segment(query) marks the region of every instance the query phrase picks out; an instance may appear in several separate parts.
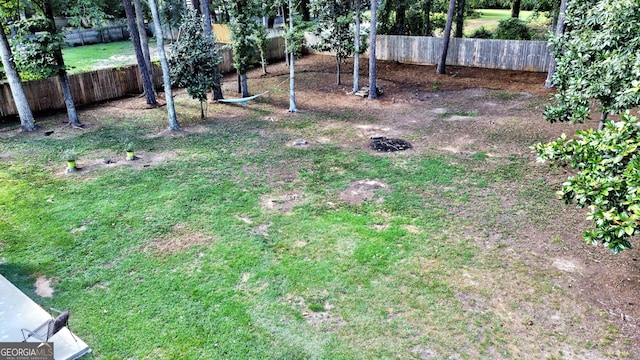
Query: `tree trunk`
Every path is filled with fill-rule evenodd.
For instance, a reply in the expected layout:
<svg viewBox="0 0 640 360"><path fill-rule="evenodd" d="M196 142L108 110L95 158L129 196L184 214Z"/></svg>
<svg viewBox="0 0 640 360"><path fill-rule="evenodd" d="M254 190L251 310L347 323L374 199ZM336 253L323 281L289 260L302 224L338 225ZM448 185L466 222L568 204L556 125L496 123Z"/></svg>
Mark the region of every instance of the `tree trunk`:
<svg viewBox="0 0 640 360"><path fill-rule="evenodd" d="M377 90L376 57L376 47L377 25L377 1L371 1L371 5L370 10L371 14L370 29L370 43L369 70L369 90L368 99L377 99Z"/></svg>
<svg viewBox="0 0 640 360"><path fill-rule="evenodd" d="M514 18L519 18L521 4L521 0L513 0L511 12L511 17Z"/></svg>
<svg viewBox="0 0 640 360"><path fill-rule="evenodd" d="M149 75L149 71L146 65L141 47L139 31L135 21L135 16L131 0L123 0L124 7L130 32L142 80L143 85L143 89L147 104L150 105L157 106L157 102L155 96L154 86L152 80Z"/></svg>
<svg viewBox="0 0 640 360"><path fill-rule="evenodd" d="M450 39L454 14L455 10L455 6L456 0L450 0L447 16L447 20L445 30L443 36L443 47L441 57L439 63L437 67L437 74L446 74L446 60Z"/></svg>
<svg viewBox="0 0 640 360"><path fill-rule="evenodd" d="M290 99L288 112L296 112L298 111L296 103L295 94L295 79L294 81L295 73L295 69L294 65L295 61L295 54L292 50L287 57L288 59L290 55L289 63L290 77L290 93L289 97ZM293 33L294 27L293 15L293 11L290 11L289 22L290 32ZM292 4L292 0L289 0L289 7L293 9Z"/></svg>
<svg viewBox="0 0 640 360"><path fill-rule="evenodd" d="M142 7L141 0L134 0L134 6L136 18L136 23L139 30L140 40L140 44L144 59L147 69L150 78L153 79L153 71L150 58L149 44L145 26L144 21L143 9ZM152 88L155 95L155 85Z"/></svg>
<svg viewBox="0 0 640 360"><path fill-rule="evenodd" d="M405 30L406 8L406 0L398 0L396 11L396 16L395 33L398 35L404 35Z"/></svg>
<svg viewBox="0 0 640 360"><path fill-rule="evenodd" d="M423 11L424 11L426 17L425 22L425 36L432 36L433 32L431 21L431 17L430 17L432 5L432 0L426 0L424 3Z"/></svg>
<svg viewBox="0 0 640 360"><path fill-rule="evenodd" d="M3 24L0 20L0 55L7 80L9 84L13 99L19 115L22 131L33 131L37 129L37 126L34 121L32 113L21 82L19 77Z"/></svg>
<svg viewBox="0 0 640 360"><path fill-rule="evenodd" d="M564 32L566 27L565 18L565 14L568 0L561 0L561 3L558 15L557 26L556 25L555 35L558 36L562 35ZM550 64L547 77L545 83L545 88L550 88L554 87L553 78L556 70L557 64L556 58L554 56Z"/></svg>
<svg viewBox="0 0 640 360"><path fill-rule="evenodd" d="M598 127L598 131L601 131L604 127L606 119L607 119L608 113L604 112L602 112Z"/></svg>
<svg viewBox="0 0 640 360"><path fill-rule="evenodd" d="M309 0L300 0L299 3L299 12L300 10L302 16L302 20L306 22L311 21L311 17L309 5Z"/></svg>
<svg viewBox="0 0 640 360"><path fill-rule="evenodd" d="M164 41L162 29L162 26L158 12L157 5L155 0L149 0L149 6L151 10L153 20L155 29L157 46L163 75L163 82L169 122L169 130L181 130L176 115L172 92L169 66L164 48Z"/></svg>
<svg viewBox="0 0 640 360"><path fill-rule="evenodd" d="M59 46L53 49L53 54L58 70L58 76L63 92L64 100L70 125L79 127L83 125L79 121L66 69L61 49ZM49 22L49 32L53 35L57 34L57 30L55 25L55 21L52 4L51 0L47 0L45 3L45 14Z"/></svg>
<svg viewBox="0 0 640 360"><path fill-rule="evenodd" d="M360 87L359 82L359 60L360 44L361 22L360 16L361 6L361 0L356 0L355 9L355 27L354 50L354 57L353 80L353 93L358 92Z"/></svg>
<svg viewBox="0 0 640 360"><path fill-rule="evenodd" d="M456 25L456 29L454 35L454 37L458 38L462 38L463 36L464 20L464 16L465 0L458 0L457 3Z"/></svg>
<svg viewBox="0 0 640 360"><path fill-rule="evenodd" d="M213 38L213 34L211 22L211 14L209 8L209 0L201 0L201 10L203 17L203 29L206 36ZM223 99L223 95L219 80L221 77L219 70L219 65L216 65L215 70L215 80L212 89L212 94L213 100ZM211 51L214 51L215 46L218 46L213 42Z"/></svg>
<svg viewBox="0 0 640 360"><path fill-rule="evenodd" d="M241 94L242 97L248 97L250 96L248 88L247 77L247 76L246 72L240 74Z"/></svg>

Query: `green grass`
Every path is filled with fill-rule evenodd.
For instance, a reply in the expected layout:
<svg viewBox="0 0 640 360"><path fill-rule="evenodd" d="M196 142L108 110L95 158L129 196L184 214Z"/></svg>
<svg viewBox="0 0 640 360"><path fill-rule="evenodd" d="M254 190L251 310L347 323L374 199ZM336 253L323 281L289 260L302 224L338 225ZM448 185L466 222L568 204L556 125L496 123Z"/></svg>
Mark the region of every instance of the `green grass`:
<svg viewBox="0 0 640 360"><path fill-rule="evenodd" d="M121 41L117 42L90 45L74 47L70 47L63 49L63 56L66 64L69 68L69 73L77 73L90 71L98 67L103 67L107 65L114 67L127 65L135 63L135 55L131 41ZM150 47L155 46L155 43L150 43Z"/></svg>
<svg viewBox="0 0 640 360"><path fill-rule="evenodd" d="M131 117L100 117L93 126L65 138L0 134L0 272L43 307L72 308L71 328L92 347L95 359L151 358L158 359L359 359L410 358L432 353L437 358L517 358L522 334L509 329L525 322L522 315L541 303L564 304L554 276L522 260L512 261L509 237L517 235L520 224L532 218L539 227L555 200L544 182L528 177L529 157L489 157L484 151L461 157L415 152L387 156L357 148L315 143L304 149L284 146L293 140L314 133L318 121L345 125L350 120L339 114L320 117L311 111L273 122L263 121L265 112L229 107L223 111L237 111L233 120L197 122L203 130L171 136L154 136L164 124L163 107ZM351 183L372 178L389 186L359 205L342 201L340 195ZM124 158L122 140L133 141L141 160L110 166L91 166L103 158ZM67 147L77 150L80 173L65 174L61 154ZM39 275L53 280L54 298L41 298L34 293L33 283ZM198 113L198 104L176 97L183 127L193 123L188 113ZM482 231L505 236L491 252L480 247L474 236L484 240ZM531 329L530 339L540 343L558 340L543 329ZM45 127L55 127L60 118L39 121ZM165 160L142 167L152 156L163 156ZM574 338L562 342L580 346ZM461 206L465 217L455 216ZM505 314L501 301L511 309Z"/></svg>
<svg viewBox="0 0 640 360"><path fill-rule="evenodd" d="M477 9L474 11L482 16L475 18L466 18L464 25L464 34L468 36L481 27L484 27L493 32L497 27L500 20L508 19L511 15L511 10L507 9ZM525 21L531 21L531 25L534 29L549 24L550 19L543 14L541 12L538 17L533 18L534 12L532 11L521 11L519 18Z"/></svg>

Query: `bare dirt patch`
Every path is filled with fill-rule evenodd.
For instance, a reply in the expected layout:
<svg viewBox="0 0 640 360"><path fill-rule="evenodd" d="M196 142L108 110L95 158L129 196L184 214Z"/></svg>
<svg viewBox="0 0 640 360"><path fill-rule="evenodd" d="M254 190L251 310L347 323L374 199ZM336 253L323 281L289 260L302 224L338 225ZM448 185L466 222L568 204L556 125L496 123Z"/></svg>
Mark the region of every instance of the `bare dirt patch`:
<svg viewBox="0 0 640 360"><path fill-rule="evenodd" d="M288 214L292 213L294 206L299 204L304 200L301 192L297 191L294 191L283 194L277 195L272 194L264 196L261 202L263 208L270 211L275 211L280 212L284 214Z"/></svg>
<svg viewBox="0 0 640 360"><path fill-rule="evenodd" d="M197 231L192 231L184 224L177 224L174 225L171 233L161 238L152 240L142 248L142 251L147 252L151 252L157 256L171 255L189 250L193 246L206 246L210 244L214 241L213 237Z"/></svg>
<svg viewBox="0 0 640 360"><path fill-rule="evenodd" d="M390 190L387 184L384 183L377 180L360 180L351 184L338 195L339 199L350 204L359 205L366 201L373 200L371 201L382 202L384 197L379 193L384 192L388 193Z"/></svg>
<svg viewBox="0 0 640 360"><path fill-rule="evenodd" d="M47 278L43 276L39 276L36 280L34 284L35 288L35 293L40 296L49 298L53 297L54 291L53 287L52 286L52 280Z"/></svg>

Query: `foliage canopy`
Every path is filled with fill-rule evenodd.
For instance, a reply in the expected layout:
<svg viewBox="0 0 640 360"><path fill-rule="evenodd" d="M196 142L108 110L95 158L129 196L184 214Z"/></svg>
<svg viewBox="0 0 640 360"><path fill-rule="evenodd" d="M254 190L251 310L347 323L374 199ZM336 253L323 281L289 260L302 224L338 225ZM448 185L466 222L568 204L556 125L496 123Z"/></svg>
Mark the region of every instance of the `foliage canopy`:
<svg viewBox="0 0 640 360"><path fill-rule="evenodd" d="M181 34L180 39L173 44L169 52L169 63L171 71L171 80L174 85L185 88L188 94L193 98L203 102L207 100L207 92L212 89L215 83L219 81L219 74L216 67L221 61L221 57L214 45L215 39L206 35L203 30L202 23L202 18L197 14L195 10L191 9L184 18L181 27Z"/></svg>
<svg viewBox="0 0 640 360"><path fill-rule="evenodd" d="M545 117L552 122L557 121L581 122L589 118L592 100L597 102L602 113L600 130L578 131L576 139L570 139L564 134L555 142L534 145L539 161L550 161L552 165L569 165L578 171L566 181L558 193L568 203L576 202L578 207L589 207L588 219L594 221L595 229L585 232L585 239L591 243L601 242L615 253L631 247L629 238L639 234L640 212L640 159L638 155L640 128L637 118L629 114L628 110L640 104L639 80L640 76L640 2L636 0L592 0L582 2L570 1L566 13L567 31L553 40L553 48L558 64L553 80L559 90L555 96L555 104L545 108ZM606 121L606 113L623 113L619 121Z"/></svg>

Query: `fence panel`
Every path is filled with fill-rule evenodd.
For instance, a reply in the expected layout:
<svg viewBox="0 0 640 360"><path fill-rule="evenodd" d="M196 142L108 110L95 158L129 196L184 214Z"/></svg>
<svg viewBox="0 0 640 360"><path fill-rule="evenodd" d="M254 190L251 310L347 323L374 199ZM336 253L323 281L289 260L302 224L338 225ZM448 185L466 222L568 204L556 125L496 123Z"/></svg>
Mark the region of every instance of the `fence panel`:
<svg viewBox="0 0 640 360"><path fill-rule="evenodd" d="M499 69L543 72L547 71L551 58L546 42L540 41L498 40L488 39L452 38L449 47L447 57L447 64L452 65ZM376 41L376 58L380 60L398 61L402 63L421 64L438 64L441 55L443 39L434 37L420 37L389 35L379 35Z"/></svg>

